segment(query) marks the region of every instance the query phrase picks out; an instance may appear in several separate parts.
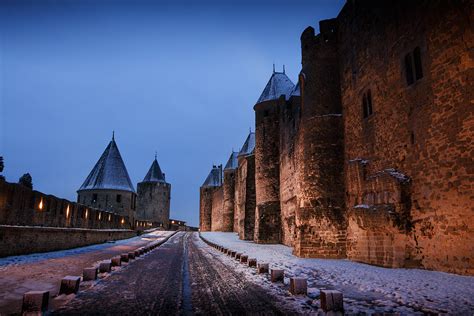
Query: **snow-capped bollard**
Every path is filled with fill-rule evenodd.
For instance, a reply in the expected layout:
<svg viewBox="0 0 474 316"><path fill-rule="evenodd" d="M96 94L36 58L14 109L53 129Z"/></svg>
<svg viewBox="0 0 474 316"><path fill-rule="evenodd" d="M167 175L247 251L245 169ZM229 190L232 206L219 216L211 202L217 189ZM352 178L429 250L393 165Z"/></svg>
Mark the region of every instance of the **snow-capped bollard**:
<svg viewBox="0 0 474 316"><path fill-rule="evenodd" d="M65 295L76 293L78 292L80 283L80 277L78 276L66 276L61 280L60 291L59 289L59 294L67 294Z"/></svg>
<svg viewBox="0 0 474 316"><path fill-rule="evenodd" d="M255 258L249 258L248 261L248 266L251 267L256 267L257 265L257 259Z"/></svg>
<svg viewBox="0 0 474 316"><path fill-rule="evenodd" d="M113 256L111 260L112 266L120 266L121 264L121 256L115 256L114 258Z"/></svg>
<svg viewBox="0 0 474 316"><path fill-rule="evenodd" d="M235 251L231 251L231 255L229 255L233 258L235 258L237 252Z"/></svg>
<svg viewBox="0 0 474 316"><path fill-rule="evenodd" d="M139 248L140 253L142 256L145 252L144 248Z"/></svg>
<svg viewBox="0 0 474 316"><path fill-rule="evenodd" d="M334 311L338 311L343 312L344 309L343 304L343 296L342 292L335 290L320 290L320 297L321 307L325 312Z"/></svg>
<svg viewBox="0 0 474 316"><path fill-rule="evenodd" d="M271 282L283 282L284 280L284 270L280 269L271 269L270 272L271 278Z"/></svg>
<svg viewBox="0 0 474 316"><path fill-rule="evenodd" d="M98 269L95 267L89 267L83 269L83 281L97 280Z"/></svg>
<svg viewBox="0 0 474 316"><path fill-rule="evenodd" d="M129 252L128 255L129 259L135 259L135 253L133 252Z"/></svg>
<svg viewBox="0 0 474 316"><path fill-rule="evenodd" d="M107 261L100 262L99 267L99 272L102 273L109 272L111 271L111 267L112 265L111 260L107 260Z"/></svg>
<svg viewBox="0 0 474 316"><path fill-rule="evenodd" d="M257 263L257 273L261 274L264 273L268 273L269 271L269 264L267 263Z"/></svg>
<svg viewBox="0 0 474 316"><path fill-rule="evenodd" d="M243 263L247 263L248 257L248 255L241 255L240 258L240 262Z"/></svg>
<svg viewBox="0 0 474 316"><path fill-rule="evenodd" d="M236 260L240 261L240 260L242 253L236 253L235 258Z"/></svg>
<svg viewBox="0 0 474 316"><path fill-rule="evenodd" d="M138 249L134 251L134 253L135 257L139 257L141 255L139 250Z"/></svg>
<svg viewBox="0 0 474 316"><path fill-rule="evenodd" d="M128 254L121 254L120 257L122 262L128 262L129 260Z"/></svg>
<svg viewBox="0 0 474 316"><path fill-rule="evenodd" d="M295 277L291 277L290 280L290 285L289 290L291 294L296 295L306 295L307 293L307 279L305 278Z"/></svg>
<svg viewBox="0 0 474 316"><path fill-rule="evenodd" d="M23 298L22 309L22 313L27 314L31 312L43 312L48 309L49 299L49 291L31 291L24 293Z"/></svg>

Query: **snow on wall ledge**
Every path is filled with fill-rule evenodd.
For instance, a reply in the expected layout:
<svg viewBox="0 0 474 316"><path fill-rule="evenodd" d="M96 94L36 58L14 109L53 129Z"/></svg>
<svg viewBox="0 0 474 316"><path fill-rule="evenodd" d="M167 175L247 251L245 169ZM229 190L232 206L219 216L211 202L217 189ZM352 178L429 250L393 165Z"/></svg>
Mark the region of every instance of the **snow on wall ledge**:
<svg viewBox="0 0 474 316"><path fill-rule="evenodd" d="M46 227L18 226L0 225L0 257L4 257L16 255L20 255L41 252L45 252L68 249L95 244L102 243L109 241L130 238L137 235L135 231L124 229L87 229Z"/></svg>

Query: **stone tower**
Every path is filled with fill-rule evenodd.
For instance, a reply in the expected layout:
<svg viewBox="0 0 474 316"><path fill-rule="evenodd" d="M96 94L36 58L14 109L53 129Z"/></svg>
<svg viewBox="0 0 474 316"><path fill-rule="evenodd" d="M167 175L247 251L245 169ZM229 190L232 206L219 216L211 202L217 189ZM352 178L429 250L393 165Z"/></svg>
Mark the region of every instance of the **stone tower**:
<svg viewBox="0 0 474 316"><path fill-rule="evenodd" d="M200 226L199 224L200 231L211 231L212 219L213 200L213 196L216 191L221 188L222 184L222 165L216 166L214 165L208 176L200 188Z"/></svg>
<svg viewBox="0 0 474 316"><path fill-rule="evenodd" d="M255 233L254 240L258 243L279 243L281 240L281 217L279 193L280 189L279 185L280 181L279 170L279 142L280 138L279 121L279 114L280 104L284 104L289 97L295 86L292 81L288 78L284 72L274 72L271 77L257 102L254 107L256 118L256 126L255 137L256 141L255 150L255 170L256 192L256 206Z"/></svg>
<svg viewBox="0 0 474 316"><path fill-rule="evenodd" d="M235 186L236 172L238 165L238 160L237 158L238 152L232 152L224 168L223 195L223 210L222 231L232 232L234 227L235 197Z"/></svg>
<svg viewBox="0 0 474 316"><path fill-rule="evenodd" d="M167 229L169 227L171 188L171 184L167 183L165 179L165 175L162 171L155 157L148 172L142 182L138 183L137 189L138 193L137 215L139 219L153 222L153 226L161 226Z"/></svg>
<svg viewBox="0 0 474 316"><path fill-rule="evenodd" d="M77 192L78 194L78 203L108 211L124 216L128 216L129 221L133 225L135 216L136 194L114 138L113 136L112 139L98 161Z"/></svg>

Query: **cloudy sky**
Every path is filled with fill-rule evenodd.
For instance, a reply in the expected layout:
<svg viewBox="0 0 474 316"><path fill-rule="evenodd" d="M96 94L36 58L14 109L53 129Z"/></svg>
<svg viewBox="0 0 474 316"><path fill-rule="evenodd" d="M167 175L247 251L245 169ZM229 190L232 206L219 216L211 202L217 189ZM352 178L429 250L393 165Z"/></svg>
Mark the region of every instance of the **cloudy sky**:
<svg viewBox="0 0 474 316"><path fill-rule="evenodd" d="M8 181L15 182L27 171L33 176L34 189L75 201L76 192L108 144L114 130L117 143L132 180L135 184L143 179L157 151L160 165L172 186L171 216L197 226L199 217L199 188L213 164L225 163L232 149L240 149L250 128L254 129L254 105L272 72L272 63L279 71L285 63L287 75L295 82L300 66L300 34L309 24L317 29L319 20L335 17L343 5L343 0L283 1L127 1L64 0L60 1L4 1L0 1L0 153L5 159L4 174Z"/></svg>

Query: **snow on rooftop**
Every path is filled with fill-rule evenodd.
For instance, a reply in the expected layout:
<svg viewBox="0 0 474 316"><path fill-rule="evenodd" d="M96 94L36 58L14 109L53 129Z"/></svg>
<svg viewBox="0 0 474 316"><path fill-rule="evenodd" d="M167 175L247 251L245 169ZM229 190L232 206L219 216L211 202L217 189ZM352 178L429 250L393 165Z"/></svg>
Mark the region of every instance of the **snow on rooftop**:
<svg viewBox="0 0 474 316"><path fill-rule="evenodd" d="M158 163L156 158L155 158L148 172L143 180L143 182L166 182L165 177Z"/></svg>
<svg viewBox="0 0 474 316"><path fill-rule="evenodd" d="M112 139L96 164L78 191L86 190L105 189L121 190L135 192L134 187L131 181L121 155L114 139Z"/></svg>
<svg viewBox="0 0 474 316"><path fill-rule="evenodd" d="M238 166L238 162L237 155L238 157L238 152L232 152L224 168L224 170L229 170L236 169Z"/></svg>
<svg viewBox="0 0 474 316"><path fill-rule="evenodd" d="M255 134L254 132L250 132L247 138L238 154L238 156L244 155L248 155L252 154L255 148Z"/></svg>
<svg viewBox="0 0 474 316"><path fill-rule="evenodd" d="M273 72L273 73L258 100L257 103L260 103L265 101L276 100L282 95L285 95L285 98L288 99L293 91L295 86L293 82L288 78L284 72Z"/></svg>
<svg viewBox="0 0 474 316"><path fill-rule="evenodd" d="M221 186L222 184L222 171L220 167L218 166L213 166L213 167L203 184L202 187L214 187Z"/></svg>

